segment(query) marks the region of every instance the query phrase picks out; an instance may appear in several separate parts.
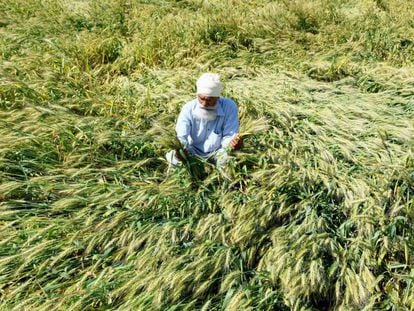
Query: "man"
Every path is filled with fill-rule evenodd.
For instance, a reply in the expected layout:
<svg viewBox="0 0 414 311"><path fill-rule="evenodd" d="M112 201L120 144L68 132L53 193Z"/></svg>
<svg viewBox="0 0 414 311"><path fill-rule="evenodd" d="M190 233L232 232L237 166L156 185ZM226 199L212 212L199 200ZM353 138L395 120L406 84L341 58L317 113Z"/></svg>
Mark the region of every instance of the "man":
<svg viewBox="0 0 414 311"><path fill-rule="evenodd" d="M177 136L183 147L184 154L189 155L194 155L210 159L215 162L218 167L224 167L227 161L229 150L237 150L241 148L242 144L242 140L238 134L239 130L238 109L234 101L228 98L220 97L222 89L222 84L218 74L208 73L204 73L197 81L196 85L197 89L196 99L186 103L183 107L179 115L176 126L176 130ZM184 160L180 151L173 150L167 153L166 157L169 163L173 165L178 165L180 161Z"/></svg>

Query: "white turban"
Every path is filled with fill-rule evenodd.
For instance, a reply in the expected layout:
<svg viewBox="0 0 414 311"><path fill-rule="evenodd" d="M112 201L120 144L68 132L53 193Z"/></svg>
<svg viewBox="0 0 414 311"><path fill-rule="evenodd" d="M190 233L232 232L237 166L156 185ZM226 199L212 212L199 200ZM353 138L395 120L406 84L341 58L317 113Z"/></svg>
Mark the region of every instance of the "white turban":
<svg viewBox="0 0 414 311"><path fill-rule="evenodd" d="M217 74L209 73L205 73L200 76L196 83L197 89L197 94L202 95L214 97L219 97L223 88L220 80L220 76Z"/></svg>

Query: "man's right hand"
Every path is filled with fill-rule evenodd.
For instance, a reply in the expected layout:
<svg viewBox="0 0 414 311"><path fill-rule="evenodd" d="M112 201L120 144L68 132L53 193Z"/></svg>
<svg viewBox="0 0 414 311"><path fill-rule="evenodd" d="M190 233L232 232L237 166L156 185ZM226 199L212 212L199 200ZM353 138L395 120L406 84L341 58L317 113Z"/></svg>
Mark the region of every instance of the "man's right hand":
<svg viewBox="0 0 414 311"><path fill-rule="evenodd" d="M243 140L241 136L237 134L230 142L229 145L233 150L240 150L243 146Z"/></svg>

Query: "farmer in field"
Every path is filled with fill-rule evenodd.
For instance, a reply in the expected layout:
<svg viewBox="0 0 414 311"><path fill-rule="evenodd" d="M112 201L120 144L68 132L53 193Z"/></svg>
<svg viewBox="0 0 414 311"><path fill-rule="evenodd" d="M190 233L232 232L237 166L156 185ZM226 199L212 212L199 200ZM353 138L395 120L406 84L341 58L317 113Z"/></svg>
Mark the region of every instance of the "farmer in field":
<svg viewBox="0 0 414 311"><path fill-rule="evenodd" d="M223 87L218 74L208 73L203 73L196 83L197 91L196 98L184 105L179 115L176 126L176 130L177 136L183 147L183 150L173 150L167 153L166 157L169 163L173 165L179 165L180 161L184 160L184 156L194 155L211 160L219 167L224 167L228 158L228 152L231 150L239 150L242 146L242 140L238 134L239 130L238 109L234 101L220 96Z"/></svg>

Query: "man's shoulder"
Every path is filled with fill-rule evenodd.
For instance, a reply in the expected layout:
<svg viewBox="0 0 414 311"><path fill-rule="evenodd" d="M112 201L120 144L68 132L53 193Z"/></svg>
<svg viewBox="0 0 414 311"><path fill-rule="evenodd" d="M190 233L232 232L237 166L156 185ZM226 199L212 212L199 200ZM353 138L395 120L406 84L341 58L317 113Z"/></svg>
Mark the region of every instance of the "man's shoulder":
<svg viewBox="0 0 414 311"><path fill-rule="evenodd" d="M182 110L190 110L194 108L197 102L196 99L192 99L194 100L187 101L182 107Z"/></svg>
<svg viewBox="0 0 414 311"><path fill-rule="evenodd" d="M236 105L235 101L233 99L225 97L220 97L220 101L221 100L225 103L230 103L234 105Z"/></svg>
<svg viewBox="0 0 414 311"><path fill-rule="evenodd" d="M225 112L228 111L232 111L237 110L237 106L236 102L233 99L222 97L220 99L222 103L222 107Z"/></svg>

